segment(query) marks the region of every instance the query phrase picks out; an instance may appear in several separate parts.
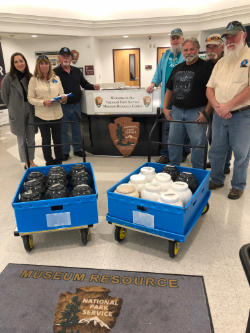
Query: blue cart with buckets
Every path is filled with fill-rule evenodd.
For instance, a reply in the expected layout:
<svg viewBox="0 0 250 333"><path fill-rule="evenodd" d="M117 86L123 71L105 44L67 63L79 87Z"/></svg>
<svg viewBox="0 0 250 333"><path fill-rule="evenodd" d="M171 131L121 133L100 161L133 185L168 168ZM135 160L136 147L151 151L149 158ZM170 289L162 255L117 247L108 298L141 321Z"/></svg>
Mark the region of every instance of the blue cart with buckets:
<svg viewBox="0 0 250 333"><path fill-rule="evenodd" d="M126 229L130 228L142 232L169 239L169 254L173 259L177 254L179 250L179 243L184 242L201 215L206 213L209 209L209 205L208 201L211 194L209 190L209 180L210 172L206 170L206 164L208 145L208 141L211 129L211 122L205 111L201 111L208 121L200 125L208 125L208 129L204 146L197 146L185 145L192 148L200 148L204 149L204 170L176 166L180 172L188 172L193 173L200 185L184 208L147 200L114 193L117 186L124 183L128 183L132 175L139 173L141 168L148 166L155 168L156 173L160 173L165 165L157 163L151 163L151 143L160 145L164 144L168 145L168 143L158 142L151 141L151 136L157 125L168 120L161 118L160 108L158 108L156 120L149 134L148 145L148 162L144 164L112 187L107 191L108 201L108 213L105 219L110 223L116 225L115 232L115 239L119 242L125 238L126 234ZM194 123L187 121L172 121L183 123ZM183 145L174 143L170 145L183 146Z"/></svg>
<svg viewBox="0 0 250 333"><path fill-rule="evenodd" d="M52 166L38 167L28 168L25 173L20 183L13 199L12 204L15 213L16 221L16 229L13 234L16 236L22 236L25 249L29 252L33 247L33 234L36 234L44 232L62 231L75 229L79 229L80 231L83 244L86 246L88 239L89 228L98 223L97 198L98 196L94 173L90 162L79 163L85 165L90 175L93 179L93 186L94 194L83 196L61 198L28 202L20 202L19 197L24 183L31 172L40 171L46 176ZM63 164L62 166L68 174L74 164Z"/></svg>

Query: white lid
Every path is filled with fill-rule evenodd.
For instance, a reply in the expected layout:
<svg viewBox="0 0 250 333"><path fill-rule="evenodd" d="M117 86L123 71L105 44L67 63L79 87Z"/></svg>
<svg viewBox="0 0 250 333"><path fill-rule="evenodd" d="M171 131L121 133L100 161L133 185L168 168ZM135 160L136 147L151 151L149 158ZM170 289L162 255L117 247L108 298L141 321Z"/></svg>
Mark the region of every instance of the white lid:
<svg viewBox="0 0 250 333"><path fill-rule="evenodd" d="M165 203L169 203L169 204L178 202L179 200L179 198L177 194L164 192L164 193L161 194L161 200Z"/></svg>
<svg viewBox="0 0 250 333"><path fill-rule="evenodd" d="M158 193L161 191L161 186L159 184L155 183L147 183L144 188L145 188L146 191Z"/></svg>
<svg viewBox="0 0 250 333"><path fill-rule="evenodd" d="M140 174L135 174L137 175L132 175L130 178L130 182L133 183L142 184L140 183L145 183L146 179L144 175Z"/></svg>
<svg viewBox="0 0 250 333"><path fill-rule="evenodd" d="M171 182L171 177L168 173L164 173L162 172L157 174L156 173L155 179L160 183L164 183Z"/></svg>
<svg viewBox="0 0 250 333"><path fill-rule="evenodd" d="M171 184L171 188L176 191L182 192L187 190L188 188L188 184L184 182L182 182L176 181L178 182L174 182Z"/></svg>
<svg viewBox="0 0 250 333"><path fill-rule="evenodd" d="M133 185L127 184L123 184L119 185L116 189L117 193L123 194L127 194L132 193L137 190L135 188Z"/></svg>
<svg viewBox="0 0 250 333"><path fill-rule="evenodd" d="M155 169L152 167L144 167L140 169L140 172L144 175L154 174L155 173Z"/></svg>

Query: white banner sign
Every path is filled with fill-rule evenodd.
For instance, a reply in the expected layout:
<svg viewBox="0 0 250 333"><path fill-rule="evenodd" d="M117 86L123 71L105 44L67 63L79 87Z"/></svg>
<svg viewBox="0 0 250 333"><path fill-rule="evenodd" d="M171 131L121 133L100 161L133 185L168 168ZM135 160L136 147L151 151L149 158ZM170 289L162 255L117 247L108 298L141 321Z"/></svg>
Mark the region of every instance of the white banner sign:
<svg viewBox="0 0 250 333"><path fill-rule="evenodd" d="M136 113L152 113L153 110L152 105L152 94L149 94L145 91L138 91L133 90L125 91L110 91L104 90L106 91L100 91L93 93L94 113L130 113L128 114Z"/></svg>

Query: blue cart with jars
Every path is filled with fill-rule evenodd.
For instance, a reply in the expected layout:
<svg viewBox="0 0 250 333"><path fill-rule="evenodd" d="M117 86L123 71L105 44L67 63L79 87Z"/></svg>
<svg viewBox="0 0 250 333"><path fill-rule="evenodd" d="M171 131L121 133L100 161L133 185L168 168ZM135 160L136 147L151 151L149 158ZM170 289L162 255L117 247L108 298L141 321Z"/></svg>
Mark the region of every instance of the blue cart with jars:
<svg viewBox="0 0 250 333"><path fill-rule="evenodd" d="M209 208L208 200L212 192L208 190L209 184L209 171L184 167L177 167L179 172L188 172L193 174L197 179L199 186L185 207L174 206L162 203L120 194L114 192L118 186L129 182L131 175L139 174L141 167L153 167L157 173L161 172L164 166L163 164L147 162L135 170L109 189L107 192L108 202L108 213L105 218L109 223L115 225L115 240L121 242L126 236L127 229L137 230L137 231L168 239L169 241L169 254L173 259L177 254L179 250L180 242L185 242L186 239L201 215L206 213Z"/></svg>
<svg viewBox="0 0 250 333"><path fill-rule="evenodd" d="M89 228L98 223L97 199L98 195L94 174L91 163L87 162L82 163L77 163L85 166L89 174L93 180L93 194L72 197L68 197L53 199L48 199L36 201L24 202L20 202L20 196L25 182L31 172L37 171L42 172L46 177L52 166L36 167L28 168L23 176L13 199L12 204L15 213L16 223L16 229L13 235L22 237L25 249L29 252L33 247L33 234L37 234L45 232L62 231L77 229L79 229L81 236L82 242L85 246L88 240ZM70 170L76 164L62 164L61 167L69 174Z"/></svg>

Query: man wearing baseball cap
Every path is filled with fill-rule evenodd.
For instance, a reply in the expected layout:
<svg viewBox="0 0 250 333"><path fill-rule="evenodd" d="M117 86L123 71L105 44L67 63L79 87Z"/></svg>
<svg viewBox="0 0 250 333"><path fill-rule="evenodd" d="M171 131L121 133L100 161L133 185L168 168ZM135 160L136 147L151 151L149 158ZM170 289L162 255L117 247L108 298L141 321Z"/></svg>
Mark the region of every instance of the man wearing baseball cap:
<svg viewBox="0 0 250 333"><path fill-rule="evenodd" d="M171 48L167 50L163 55L158 65L151 83L149 87L145 90L149 93L152 93L154 87L158 87L160 83L162 84L161 89L161 103L160 107L162 112L164 97L167 89L166 84L169 78L174 67L178 64L184 61L181 51L181 45L184 39L182 30L179 28L175 28L177 29L172 30L170 36L170 40ZM170 162L169 157L168 145L164 145L159 158L156 162L159 163L166 164ZM166 143L168 142L170 122L165 122L164 127L163 141ZM190 148L184 147L183 152L183 163L187 156L190 152ZM184 144L189 144L189 139L186 135ZM171 105L168 107L171 108Z"/></svg>
<svg viewBox="0 0 250 333"><path fill-rule="evenodd" d="M209 153L209 158L211 165L211 180L209 184L209 189L213 190L224 186L225 175L223 171L229 146L231 146L235 156L233 176L231 182L232 188L228 195L228 199L240 199L246 186L247 172L250 154L250 84L250 50L246 43L247 32L241 22L233 21L228 24L222 37L225 37L225 53L223 58L218 61L214 68L207 86L207 96L215 111L213 120L212 131L212 144Z"/></svg>
<svg viewBox="0 0 250 333"><path fill-rule="evenodd" d="M62 121L75 121L77 120L75 116L74 111L81 117L81 108L80 104L81 94L81 87L87 90L99 90L100 88L99 84L92 85L84 78L83 74L79 68L70 65L73 58L73 55L69 48L64 47L59 50L59 56L60 66L56 67L54 71L58 77L59 76L65 93L71 93L74 95L72 97L68 97L66 104L61 104L63 113ZM72 141L76 143L81 142L81 131L79 123L70 123L71 127L72 135ZM68 127L69 123L62 123L62 144L69 144ZM62 146L63 156L64 161L68 160L70 151L70 145ZM74 155L79 157L83 157L83 153L81 149L81 144L77 145L73 145Z"/></svg>
<svg viewBox="0 0 250 333"><path fill-rule="evenodd" d="M206 43L206 57L207 61L211 63L213 66L217 63L219 59L223 57L224 53L223 51L224 49L224 42L220 34L215 33L208 36L205 41ZM232 150L230 146L229 148L226 160L224 171L225 175L230 173L230 163L232 155ZM209 142L209 143L211 147L212 139L212 130L210 133ZM211 121L213 120L213 112L209 114ZM209 161L206 166L207 168L211 168L211 165Z"/></svg>

